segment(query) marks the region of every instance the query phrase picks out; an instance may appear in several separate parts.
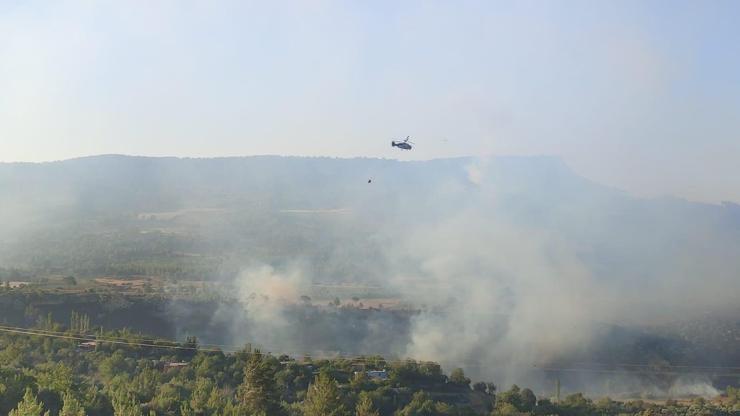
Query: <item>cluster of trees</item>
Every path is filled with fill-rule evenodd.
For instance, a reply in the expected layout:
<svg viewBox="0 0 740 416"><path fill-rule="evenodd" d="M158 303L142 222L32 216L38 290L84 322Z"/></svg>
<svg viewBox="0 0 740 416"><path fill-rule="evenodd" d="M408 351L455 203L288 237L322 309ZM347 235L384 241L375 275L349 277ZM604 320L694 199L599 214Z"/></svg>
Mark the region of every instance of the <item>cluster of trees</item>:
<svg viewBox="0 0 740 416"><path fill-rule="evenodd" d="M740 414L740 396L737 389L729 389L725 400L712 402L698 399L691 403L668 402L660 405L637 401L624 403L603 399L594 402L580 394L573 394L556 404L545 397L538 399L530 389L514 387L499 393L493 383L472 383L459 368L446 376L437 363L409 361L391 362L379 357L352 359L314 360L306 356L299 362L287 356L278 357L248 348L231 353L197 347L197 340L191 338L184 344L175 345L151 339L127 331L97 332L99 341L93 349L81 349L77 341L61 337L3 333L0 337L0 413L16 416L48 416L114 415L118 416L179 415L183 416L208 415L322 416L523 415L721 415ZM64 329L56 322L40 322L48 335ZM74 333L84 332L84 316L73 318ZM370 379L368 370L387 370L387 379Z"/></svg>

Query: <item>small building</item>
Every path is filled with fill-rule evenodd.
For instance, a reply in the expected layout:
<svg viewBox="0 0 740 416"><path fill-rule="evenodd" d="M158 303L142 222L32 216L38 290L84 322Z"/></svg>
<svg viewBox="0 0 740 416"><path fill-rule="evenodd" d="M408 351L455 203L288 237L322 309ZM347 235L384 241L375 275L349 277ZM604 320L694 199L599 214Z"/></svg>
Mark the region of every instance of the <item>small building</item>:
<svg viewBox="0 0 740 416"><path fill-rule="evenodd" d="M373 370L365 372L370 379L381 380L387 380L389 376L387 372L384 368L384 370Z"/></svg>
<svg viewBox="0 0 740 416"><path fill-rule="evenodd" d="M365 372L365 374L369 379L374 380L386 380L389 378L388 374L386 370L370 370ZM357 371L354 372L355 375L362 373L363 372Z"/></svg>
<svg viewBox="0 0 740 416"><path fill-rule="evenodd" d="M190 364L187 362L165 362L164 365L164 371L174 368L181 368L186 367Z"/></svg>
<svg viewBox="0 0 740 416"><path fill-rule="evenodd" d="M97 341L85 341L87 342L83 342L78 345L78 350L84 351L88 351L95 350L98 344Z"/></svg>

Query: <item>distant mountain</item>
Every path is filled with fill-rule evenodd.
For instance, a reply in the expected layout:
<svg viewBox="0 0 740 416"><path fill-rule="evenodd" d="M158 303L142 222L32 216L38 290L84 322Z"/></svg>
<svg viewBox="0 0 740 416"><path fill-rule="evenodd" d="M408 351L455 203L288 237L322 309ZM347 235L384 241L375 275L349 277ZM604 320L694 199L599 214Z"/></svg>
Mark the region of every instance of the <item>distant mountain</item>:
<svg viewBox="0 0 740 416"><path fill-rule="evenodd" d="M696 203L676 198L638 198L578 176L556 157L455 158L416 162L388 160L281 157L271 156L205 159L152 158L109 155L38 164L0 164L0 280L67 273L82 276L150 274L176 279L223 279L237 283L236 297L277 283L339 282L372 285L402 296L425 311L408 319L408 334L389 335L405 349L394 353L452 363L474 358L500 365L523 366L565 357L594 356L606 361L618 359L610 346L619 346L619 354L669 348L655 356L670 357L668 349L685 342L678 357L696 356L691 361L708 362L707 350L722 363L735 362L739 339L722 328L736 328L740 291L740 209L732 202L719 205ZM230 334L236 340L292 333L275 327L277 321L289 325L289 313L271 310L248 314L251 332ZM667 337L677 342L605 329L615 324L636 328L675 322L699 322L710 311L713 317L704 336L693 325L677 324ZM389 337L381 325L371 325L367 339ZM721 339L721 348L709 349L696 338ZM245 317L233 311L224 313L238 322ZM685 351L703 344L691 355Z"/></svg>
<svg viewBox="0 0 740 416"><path fill-rule="evenodd" d="M661 276L670 276L675 283L707 278L718 286L736 281L740 248L740 217L736 204L710 205L673 198L642 199L589 181L573 173L559 158L547 157L456 158L416 162L374 159L307 158L267 156L203 159L155 158L108 155L45 163L0 163L1 266L99 273L107 263L124 263L189 252L218 257L218 261L280 263L297 256L313 265L316 280L377 280L390 271L386 251L415 230L428 229L463 215L473 221L494 219L515 228L534 229L558 236L598 278L618 282L612 289L641 284L645 290L670 290Z"/></svg>
<svg viewBox="0 0 740 416"><path fill-rule="evenodd" d="M0 229L3 233L5 265L28 265L30 253L18 253L14 248L30 238L53 238L48 231L74 232L73 240L119 232L153 229L172 232L168 238L192 250L239 250L238 244L255 245L259 240L265 252L282 253L313 252L305 245L336 245L355 234L362 249L351 255L364 256L373 251L367 240L368 233L383 241L396 239L393 233L440 221L461 212L486 213L514 224L551 230L576 245L582 258L593 267L596 274L610 275L618 267L621 277L635 283L652 274L669 272L664 266L677 258L697 257L711 261L730 261L729 255L740 248L740 215L735 204L711 205L670 198L640 199L589 181L573 173L560 159L549 157L501 157L486 159L461 158L414 162L388 160L281 157L271 156L204 159L155 158L108 155L45 163L0 163ZM321 242L328 234L340 240ZM336 247L323 247L323 256ZM72 247L60 246L53 250L60 252Z"/></svg>

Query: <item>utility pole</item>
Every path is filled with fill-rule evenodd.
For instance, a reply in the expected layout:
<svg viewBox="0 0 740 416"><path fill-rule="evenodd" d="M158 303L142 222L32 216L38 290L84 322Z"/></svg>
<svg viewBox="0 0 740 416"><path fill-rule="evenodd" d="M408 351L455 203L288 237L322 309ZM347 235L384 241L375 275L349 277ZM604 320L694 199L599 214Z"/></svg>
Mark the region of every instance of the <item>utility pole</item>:
<svg viewBox="0 0 740 416"><path fill-rule="evenodd" d="M560 380L558 376L556 379L556 403L559 404L560 402Z"/></svg>

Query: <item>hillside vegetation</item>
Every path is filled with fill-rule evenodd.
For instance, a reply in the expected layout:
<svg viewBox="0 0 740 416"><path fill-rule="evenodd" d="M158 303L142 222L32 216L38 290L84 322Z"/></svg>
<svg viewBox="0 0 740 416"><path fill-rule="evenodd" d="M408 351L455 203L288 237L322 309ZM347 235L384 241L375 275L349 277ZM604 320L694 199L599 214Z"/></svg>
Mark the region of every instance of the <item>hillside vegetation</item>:
<svg viewBox="0 0 740 416"><path fill-rule="evenodd" d="M593 401L578 393L568 395L559 400L555 397L537 397L530 389L513 386L505 390L489 382L471 382L460 368L445 375L438 364L431 362L389 361L377 356L332 359L277 357L247 347L229 354L208 346L199 349L196 338L177 344L122 331L85 333L91 330L79 325L84 319L78 316L67 329L52 320L41 320L37 328L23 334L3 332L0 338L0 413L13 415L36 416L43 414L71 416L84 415L293 415L297 416L356 415L360 416L379 415L565 415L728 415L740 413L740 397L737 389L729 388L724 396L716 400L670 401L660 403L639 401L619 402L605 398Z"/></svg>

